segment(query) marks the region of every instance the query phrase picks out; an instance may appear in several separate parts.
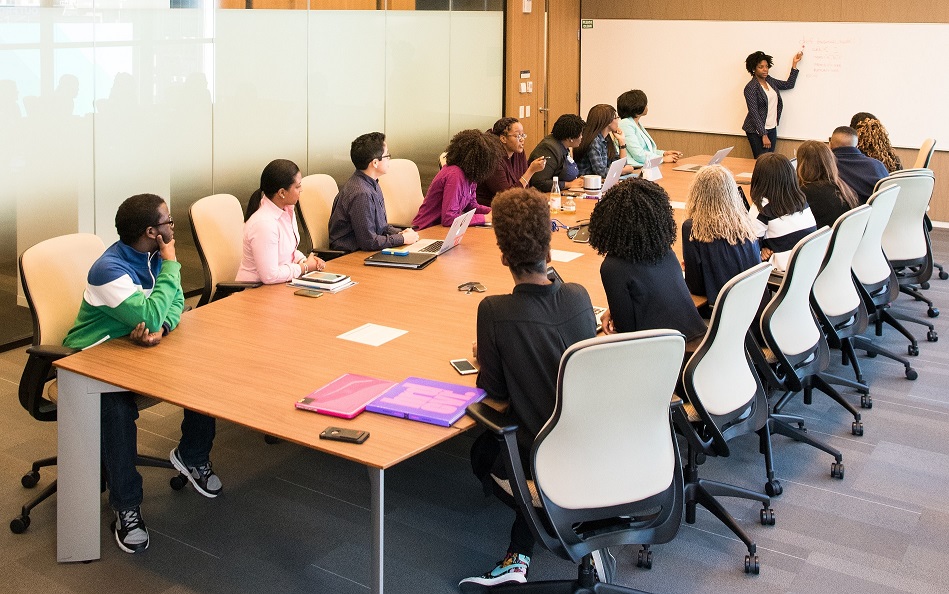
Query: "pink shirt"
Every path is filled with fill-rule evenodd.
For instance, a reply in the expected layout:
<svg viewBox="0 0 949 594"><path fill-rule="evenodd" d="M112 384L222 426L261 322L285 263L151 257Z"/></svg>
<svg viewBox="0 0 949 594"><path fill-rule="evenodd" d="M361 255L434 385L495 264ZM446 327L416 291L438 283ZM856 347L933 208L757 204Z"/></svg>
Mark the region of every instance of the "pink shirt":
<svg viewBox="0 0 949 594"><path fill-rule="evenodd" d="M281 209L265 196L261 200L259 209L245 222L243 234L243 250L241 264L235 281L259 281L269 285L288 281L301 275L302 267L295 262L306 257L297 249L300 239L294 209L291 205Z"/></svg>
<svg viewBox="0 0 949 594"><path fill-rule="evenodd" d="M461 169L455 165L449 165L439 171L432 182L416 216L413 221L413 227L417 229L424 229L439 224L450 228L455 218L473 208L477 211L469 224L473 226L485 224L484 215L491 212L491 208L477 203L476 198L476 184L468 180Z"/></svg>

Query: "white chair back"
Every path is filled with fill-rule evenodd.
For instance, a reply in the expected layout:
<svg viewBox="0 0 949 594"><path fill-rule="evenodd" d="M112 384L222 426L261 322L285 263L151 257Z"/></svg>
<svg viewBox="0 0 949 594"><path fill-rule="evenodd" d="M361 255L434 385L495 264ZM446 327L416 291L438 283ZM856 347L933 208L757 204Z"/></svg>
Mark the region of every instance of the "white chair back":
<svg viewBox="0 0 949 594"><path fill-rule="evenodd" d="M419 169L413 161L406 159L390 159L388 172L380 177L378 181L383 195L388 223L400 227L410 227L424 198L422 191Z"/></svg>
<svg viewBox="0 0 949 594"><path fill-rule="evenodd" d="M775 343L775 347L787 356L797 355L809 350L823 338L810 307L810 295L815 280L821 268L831 236L831 229L823 227L800 240L792 250L787 271L780 287L772 301L776 306L770 320L770 331Z"/></svg>
<svg viewBox="0 0 949 594"><path fill-rule="evenodd" d="M313 249L329 249L329 242L328 225L333 203L338 193L338 186L334 179L326 174L311 174L302 179L302 189L299 201L300 209L304 223L311 238Z"/></svg>
<svg viewBox="0 0 949 594"><path fill-rule="evenodd" d="M862 238L854 257L852 269L857 279L861 284L869 286L885 281L891 275L891 268L882 248L882 236L895 205L901 189L897 186L891 186L883 190L875 192L867 202L872 211Z"/></svg>
<svg viewBox="0 0 949 594"><path fill-rule="evenodd" d="M933 154L936 141L932 138L927 138L923 142L913 167L916 168L929 168L931 158Z"/></svg>
<svg viewBox="0 0 949 594"><path fill-rule="evenodd" d="M813 294L821 310L828 316L837 316L852 312L860 307L862 300L853 280L852 267L856 253L861 242L873 209L867 205L862 205L838 217L834 225L827 257L822 270L815 281L813 288Z"/></svg>
<svg viewBox="0 0 949 594"><path fill-rule="evenodd" d="M80 233L55 237L41 242L27 249L19 258L21 280L34 322L33 345L60 345L75 322L82 302L90 268L105 250L105 245L99 237L93 234Z"/></svg>
<svg viewBox="0 0 949 594"><path fill-rule="evenodd" d="M599 508L639 501L662 492L669 487L674 476L676 454L670 427L670 397L674 390L684 351L684 338L680 333L669 330L655 330L597 337L577 343L566 351L561 360L555 413L542 430L535 444L534 458L535 480L541 493L553 503L567 509Z"/></svg>
<svg viewBox="0 0 949 594"><path fill-rule="evenodd" d="M912 169L896 172L878 182L874 191L882 190L894 186L900 187L900 192L882 238L882 247L887 259L892 262L912 260L927 257L928 250L923 222L923 218L929 206L934 187L934 175L930 169Z"/></svg>
<svg viewBox="0 0 949 594"><path fill-rule="evenodd" d="M217 288L217 284L223 282L234 282L240 267L242 252L244 216L240 203L235 196L228 194L214 194L200 199L191 205L189 211L196 247L205 272L205 287L198 305L203 305L212 301Z"/></svg>
<svg viewBox="0 0 949 594"><path fill-rule="evenodd" d="M692 371L691 387L704 408L712 415L720 416L729 414L746 406L756 394L759 384L745 353L745 340L748 328L756 318L772 268L769 263L763 262L731 279L722 289L713 310L708 333L693 357L698 359Z"/></svg>

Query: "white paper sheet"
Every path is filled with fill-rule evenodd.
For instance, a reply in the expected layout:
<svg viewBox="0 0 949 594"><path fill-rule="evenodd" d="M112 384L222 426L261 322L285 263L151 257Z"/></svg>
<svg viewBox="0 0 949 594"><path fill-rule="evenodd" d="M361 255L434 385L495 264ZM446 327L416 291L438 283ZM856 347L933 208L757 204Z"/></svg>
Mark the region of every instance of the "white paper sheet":
<svg viewBox="0 0 949 594"><path fill-rule="evenodd" d="M561 262L569 262L583 255L582 253L562 250L552 249L551 252L551 257L552 261Z"/></svg>
<svg viewBox="0 0 949 594"><path fill-rule="evenodd" d="M338 338L372 346L379 346L387 342L407 333L408 331L375 324L368 323L338 336Z"/></svg>

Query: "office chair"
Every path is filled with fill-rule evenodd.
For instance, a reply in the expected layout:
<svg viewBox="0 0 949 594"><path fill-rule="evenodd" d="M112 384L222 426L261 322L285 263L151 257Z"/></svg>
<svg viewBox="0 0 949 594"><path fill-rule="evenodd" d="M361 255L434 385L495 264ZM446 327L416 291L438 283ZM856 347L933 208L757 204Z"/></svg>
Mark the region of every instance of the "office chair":
<svg viewBox="0 0 949 594"><path fill-rule="evenodd" d="M769 496L781 494L783 488L774 477L767 396L746 350L746 338L749 328L756 317L772 268L769 263L762 263L734 277L723 287L715 304L707 332L701 344L686 364L683 374L683 387L688 403L673 410L673 419L678 430L686 438L688 449L684 471L686 515L685 521L690 524L695 522L696 505L702 505L714 515L745 544L748 550L745 560L745 572L758 574L759 566L756 545L735 519L718 501L717 497L737 497L761 502L760 520L763 525L774 525L775 519ZM709 456L729 457L729 440L750 433L758 433L759 449L765 456L767 476L766 494L698 477L698 467Z"/></svg>
<svg viewBox="0 0 949 594"><path fill-rule="evenodd" d="M934 152L936 140L931 138L926 138L923 143L913 167L915 169L929 168L930 162ZM935 262L932 264L939 271L938 276L941 280L945 280L949 279L949 273L946 272L943 265ZM924 217L927 231L931 231L933 227L932 223L927 214ZM924 285L924 289L929 288Z"/></svg>
<svg viewBox="0 0 949 594"><path fill-rule="evenodd" d="M335 180L327 174L311 174L302 179L302 189L298 205L302 221L311 239L313 251L326 262L341 256L346 252L329 249L329 243L328 224L332 210L333 203L339 191Z"/></svg>
<svg viewBox="0 0 949 594"><path fill-rule="evenodd" d="M46 240L26 250L19 258L20 277L33 322L33 343L27 350L29 357L23 371L19 386L19 399L21 404L34 419L45 422L56 421L58 391L54 361L77 351L63 346L62 341L75 322L87 283L87 275L92 265L106 249L102 240L94 234L71 234ZM30 525L30 513L33 508L56 492L58 484L54 481L22 507L21 514L10 522L11 532L18 534L24 532ZM39 483L41 469L56 465L58 459L54 456L35 461L30 471L21 478L22 487L33 488ZM169 459L138 455L137 465L174 469ZM178 490L188 481L179 474L172 479L172 487ZM139 396L136 400L140 409L153 405L156 401Z"/></svg>
<svg viewBox="0 0 949 594"><path fill-rule="evenodd" d="M920 293L921 284L927 287L933 268L933 257L930 237L924 223L924 218L932 196L934 185L934 173L928 169L914 169L895 172L877 183L874 191L897 185L901 190L882 238L883 251L896 272L901 292L927 304L929 317L933 318L939 316L939 310L933 306L933 302ZM929 330L929 336L935 336L934 326L928 322L907 316L897 318L927 326Z"/></svg>
<svg viewBox="0 0 949 594"><path fill-rule="evenodd" d="M860 414L819 375L828 367L829 349L810 308L810 294L824 258L831 235L831 230L825 227L810 234L798 242L792 251L786 273L777 292L766 307L760 321L761 336L764 342L763 348L751 349L752 358L771 391L784 393L773 406L769 419L772 434L783 435L831 454L835 459L831 467L831 477L843 479L844 469L841 452L808 434L804 428L803 417L784 414L780 412L789 399L800 392L804 392L804 402L810 405L813 389L816 388L828 395L854 415L852 429L853 435L861 435L863 431Z"/></svg>
<svg viewBox="0 0 949 594"><path fill-rule="evenodd" d="M534 442L531 454L533 481L527 481L516 441L517 426L483 402L470 405L467 412L499 438L509 480L494 479L511 491L538 542L556 555L579 564L577 581L539 582L494 587L491 592L556 593L593 592L628 593L637 591L596 581L593 564L594 553L609 547L631 544L658 544L670 541L679 529L683 506L683 489L681 464L670 424L670 396L674 389L684 351L684 337L672 330L655 330L597 337L576 343L565 352L560 363L555 411ZM650 556L640 551L640 566ZM487 591L476 586L466 592Z"/></svg>
<svg viewBox="0 0 949 594"><path fill-rule="evenodd" d="M244 221L242 208L237 198L229 194L214 194L200 199L191 205L189 213L196 248L204 271L205 281L201 296L197 305L202 306L210 302L247 288L255 288L261 286L261 282L238 282L234 280L239 269L242 256L243 226Z"/></svg>
<svg viewBox="0 0 949 594"><path fill-rule="evenodd" d="M417 213L424 198L421 187L420 173L417 166L413 161L406 159L390 159L388 172L378 180L384 199L388 222L393 225L407 228L412 226L412 222Z"/></svg>

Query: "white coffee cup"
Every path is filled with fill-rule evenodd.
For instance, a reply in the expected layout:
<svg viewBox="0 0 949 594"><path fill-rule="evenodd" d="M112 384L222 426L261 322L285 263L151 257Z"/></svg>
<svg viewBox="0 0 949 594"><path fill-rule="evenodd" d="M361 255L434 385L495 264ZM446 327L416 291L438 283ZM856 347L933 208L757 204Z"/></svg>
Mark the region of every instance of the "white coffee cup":
<svg viewBox="0 0 949 594"><path fill-rule="evenodd" d="M585 190L600 190L602 187L602 178L598 175L583 175L583 186Z"/></svg>

